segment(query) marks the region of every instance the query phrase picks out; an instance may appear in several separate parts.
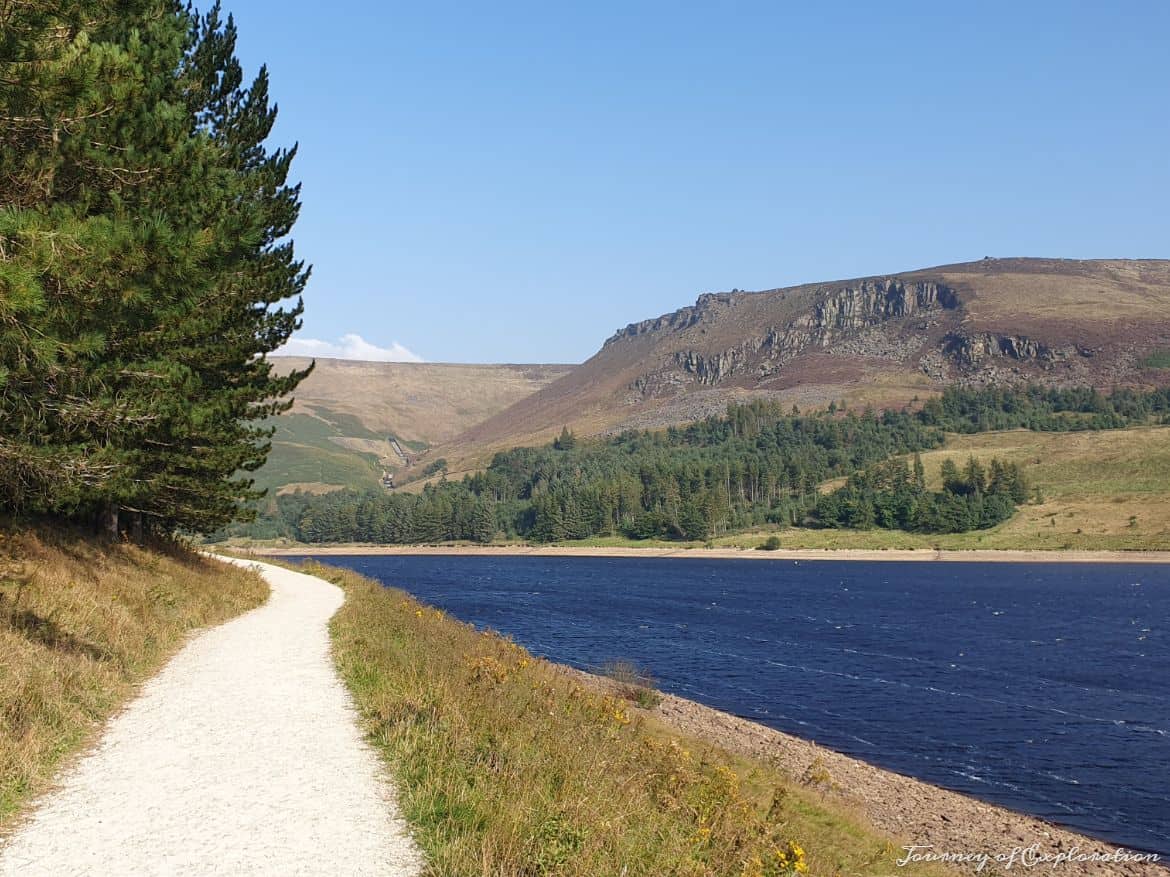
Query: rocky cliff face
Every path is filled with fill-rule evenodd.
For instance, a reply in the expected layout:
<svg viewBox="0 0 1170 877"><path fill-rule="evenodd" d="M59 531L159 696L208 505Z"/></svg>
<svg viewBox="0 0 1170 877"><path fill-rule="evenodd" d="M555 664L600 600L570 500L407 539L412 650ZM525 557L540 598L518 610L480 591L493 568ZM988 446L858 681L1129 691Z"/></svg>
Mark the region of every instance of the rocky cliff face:
<svg viewBox="0 0 1170 877"><path fill-rule="evenodd" d="M1037 361L1050 362L1067 355L1067 351L1055 351L1046 345L1024 336L1002 335L987 333L968 334L962 331L956 331L948 334L944 340L944 349L960 366L973 367L993 358L1009 358L1018 362Z"/></svg>
<svg viewBox="0 0 1170 877"><path fill-rule="evenodd" d="M954 309L959 306L958 295L951 289L938 282L922 281L909 284L898 278L865 281L855 286L848 286L832 291L816 303L812 314L797 323L825 333L835 330L857 329L891 319L908 317L925 310L939 308Z"/></svg>
<svg viewBox="0 0 1170 877"><path fill-rule="evenodd" d="M1056 383L1093 383L1091 362L1097 351L1091 348L1073 344L1048 344L1025 335L967 331L961 328L947 334L936 349L922 359L923 371L939 380L950 378L963 385L995 385L1015 382L1026 376L1050 383L1054 374L1060 376ZM1123 358L1113 366L1113 380L1124 379L1117 367L1125 365Z"/></svg>
<svg viewBox="0 0 1170 877"><path fill-rule="evenodd" d="M900 322L944 310L956 311L961 305L957 293L946 285L931 281L908 282L895 278L862 281L857 284L818 290L804 313L780 326L768 326L732 346L712 353L693 348L675 351L661 370L635 380L634 389L646 395L655 395L689 381L713 387L735 376L750 375L759 379L777 373L784 365L809 349L823 349L860 331L892 321ZM684 332L712 315L716 308L735 306L735 293L701 297L695 306L655 320L630 325L607 343L653 331Z"/></svg>
<svg viewBox="0 0 1170 877"><path fill-rule="evenodd" d="M603 349L622 340L656 332L682 332L713 316L718 311L732 305L734 296L742 293L707 293L700 295L694 306L684 307L672 313L653 319L633 323L616 333L604 342Z"/></svg>
<svg viewBox="0 0 1170 877"><path fill-rule="evenodd" d="M691 388L715 388L728 384L749 389L775 378L785 385L807 379L790 372L810 354L823 353L840 360L883 361L924 374L931 382L990 385L1035 379L1052 383L1083 383L1092 381L1094 349L1064 342L1053 343L1024 333L982 331L969 325L961 292L940 280L890 277L768 293L722 293L701 296L695 305L656 319L632 324L608 340L607 347L638 337L656 335L657 366L642 373L628 385L627 404L655 398L670 398ZM786 315L784 322L769 325L760 320ZM718 338L736 337L736 344L718 345Z"/></svg>

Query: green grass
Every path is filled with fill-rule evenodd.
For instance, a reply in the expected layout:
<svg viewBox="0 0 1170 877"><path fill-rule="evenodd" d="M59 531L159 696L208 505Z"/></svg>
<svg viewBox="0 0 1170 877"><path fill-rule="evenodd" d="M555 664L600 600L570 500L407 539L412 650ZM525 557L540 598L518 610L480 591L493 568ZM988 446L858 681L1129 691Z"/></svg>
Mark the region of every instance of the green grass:
<svg viewBox="0 0 1170 877"><path fill-rule="evenodd" d="M402 447L406 449L417 453L426 450L429 446L425 441L409 440L402 439L396 437Z"/></svg>
<svg viewBox="0 0 1170 877"><path fill-rule="evenodd" d="M683 738L628 703L587 689L562 669L535 658L510 641L453 620L441 612L351 572L310 564L306 570L342 585L347 600L331 623L335 660L358 705L370 738L394 775L402 810L429 862L428 875L514 877L542 875L781 875L776 854L794 840L805 849L812 874L889 875L903 872L894 865L897 846L861 826L851 814L768 765L749 761L693 739Z"/></svg>
<svg viewBox="0 0 1170 877"><path fill-rule="evenodd" d="M647 669L639 667L631 662L622 660L616 660L605 663L601 669L601 674L613 682L618 695L644 709L651 709L658 706L662 701L662 695L655 687L655 680Z"/></svg>
<svg viewBox="0 0 1170 877"><path fill-rule="evenodd" d="M1160 369L1170 369L1170 349L1163 348L1155 351L1146 356L1140 363L1142 367Z"/></svg>
<svg viewBox="0 0 1170 877"><path fill-rule="evenodd" d="M387 439L386 435L370 430L356 417L347 413L335 411L322 406L304 406L313 413L285 413L269 420L266 425L276 426L276 437L282 439L299 443L328 446L332 437L339 436L373 439Z"/></svg>
<svg viewBox="0 0 1170 877"><path fill-rule="evenodd" d="M254 474L257 486L273 493L290 484L316 484L359 489L380 487L381 469L376 455L347 448L337 443L334 438L383 439L387 438L368 429L354 416L321 408L314 408L316 416L302 413L289 413L270 420L268 424L275 427L272 450L264 466Z"/></svg>
<svg viewBox="0 0 1170 877"><path fill-rule="evenodd" d="M253 475L258 487L274 493L288 484L320 484L359 489L379 487L381 472L376 456L346 448L332 440L339 437L370 439L385 438L370 431L350 415L320 410L321 417L298 413L286 414L269 421L276 429L271 453L264 466Z"/></svg>
<svg viewBox="0 0 1170 877"><path fill-rule="evenodd" d="M267 463L253 475L258 487L274 493L289 484L321 484L360 489L380 487L380 471L372 457L337 447L333 450L274 440Z"/></svg>

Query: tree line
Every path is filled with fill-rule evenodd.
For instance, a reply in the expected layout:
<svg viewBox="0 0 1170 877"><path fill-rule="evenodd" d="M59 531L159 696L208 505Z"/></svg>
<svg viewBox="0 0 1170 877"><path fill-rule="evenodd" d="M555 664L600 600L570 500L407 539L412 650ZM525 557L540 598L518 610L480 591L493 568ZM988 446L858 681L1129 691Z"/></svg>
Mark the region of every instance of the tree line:
<svg viewBox="0 0 1170 877"><path fill-rule="evenodd" d="M1054 388L1031 385L1022 387L985 388L975 389L949 388L940 396L929 399L922 405L920 416L923 423L936 426L950 432L971 433L1020 428L1054 432L1112 429L1149 422L1170 423L1170 386L1150 390L1118 389L1107 395L1092 387Z"/></svg>
<svg viewBox="0 0 1170 877"><path fill-rule="evenodd" d="M952 459L943 460L941 471L941 490L927 491L921 457L915 454L912 471L905 458L893 459L851 475L844 486L819 497L812 516L819 525L835 528L866 529L879 528L931 533L951 533L990 528L1012 516L1019 505L1027 501L1029 494L1028 484L1016 464L993 458L986 468L972 456L961 473Z"/></svg>
<svg viewBox="0 0 1170 877"><path fill-rule="evenodd" d="M262 421L287 409L285 397L308 372L276 376L265 355L282 345L299 325L300 296L309 275L287 238L299 213L299 187L287 181L296 149L270 149L265 145L276 117L265 69L248 82L235 55L236 27L216 6L205 15L170 0L0 3L0 388L0 513L100 520L113 530L129 521L157 530L212 530L247 514L257 496L248 475L265 461L270 433Z"/></svg>
<svg viewBox="0 0 1170 877"><path fill-rule="evenodd" d="M1165 419L1170 412L1170 391L1122 391L1104 397L1094 390L1008 389L950 389L913 411L835 411L804 414L764 399L730 406L725 415L659 431L628 431L609 439L581 440L566 428L552 444L497 453L487 469L454 483L440 479L417 494L345 491L318 496L297 493L276 498L273 513L245 531L256 537L284 536L307 542L365 541L402 544L456 540L487 542L501 536L547 542L606 536L699 540L765 524L860 528L883 527L939 533L985 528L1007 519L1028 496L1029 487L1016 465L993 459L986 467L972 459L961 472L950 460L943 464L941 490L927 490L917 453L942 446L945 433L1020 426L1036 429L1111 428ZM822 496L817 485L843 476L843 487Z"/></svg>

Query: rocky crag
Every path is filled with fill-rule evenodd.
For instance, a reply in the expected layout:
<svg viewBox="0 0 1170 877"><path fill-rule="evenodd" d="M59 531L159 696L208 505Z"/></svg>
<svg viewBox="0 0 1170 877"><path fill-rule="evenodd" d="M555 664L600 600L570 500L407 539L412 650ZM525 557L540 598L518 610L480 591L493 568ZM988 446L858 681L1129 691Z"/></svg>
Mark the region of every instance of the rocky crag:
<svg viewBox="0 0 1170 877"><path fill-rule="evenodd" d="M621 328L580 368L462 435L450 447L451 457L467 456L491 448L546 440L567 424L585 435L681 423L723 410L729 401L759 396L789 400L803 408L844 400L877 407L897 407L951 385L1004 385L1028 381L1051 385L1148 385L1170 380L1170 371L1148 368L1151 354L1170 348L1170 260L985 259L980 261L882 276L753 292L734 291L702 294L693 305Z"/></svg>
<svg viewBox="0 0 1170 877"><path fill-rule="evenodd" d="M962 294L943 282L889 277L815 289L804 313L779 325L764 325L735 344L716 351L685 344L697 327L701 344L707 325L717 325L725 313L744 303L758 309L761 302L748 296L784 296L785 292L704 294L695 305L658 318L629 325L606 341L604 350L641 335L677 335L684 344L661 363L630 382L629 391L644 398L678 395L692 385L715 387L730 382L766 382L806 353L821 352L837 357L877 360L916 368L934 384L992 384L1028 380L1056 384L1084 383L1093 379L1092 360L1102 348L1073 343L1051 344L1027 335L973 329L968 326ZM1110 370L1113 381L1124 376L1124 368ZM1124 364L1132 365L1136 357L1123 355Z"/></svg>

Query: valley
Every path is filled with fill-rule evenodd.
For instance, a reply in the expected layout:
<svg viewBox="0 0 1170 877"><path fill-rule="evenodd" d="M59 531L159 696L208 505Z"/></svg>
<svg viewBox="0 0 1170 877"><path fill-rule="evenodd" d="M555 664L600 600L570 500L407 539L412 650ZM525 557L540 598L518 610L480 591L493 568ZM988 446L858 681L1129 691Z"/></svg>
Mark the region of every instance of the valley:
<svg viewBox="0 0 1170 877"><path fill-rule="evenodd" d="M319 358L313 372L297 389L293 409L271 422L276 429L271 456L256 475L257 485L273 495L296 490L319 493L344 488L378 488L384 474L407 470L415 455L450 439L568 373L574 368L566 365L480 365L362 362ZM278 373L305 368L311 360L295 357L273 357Z"/></svg>

